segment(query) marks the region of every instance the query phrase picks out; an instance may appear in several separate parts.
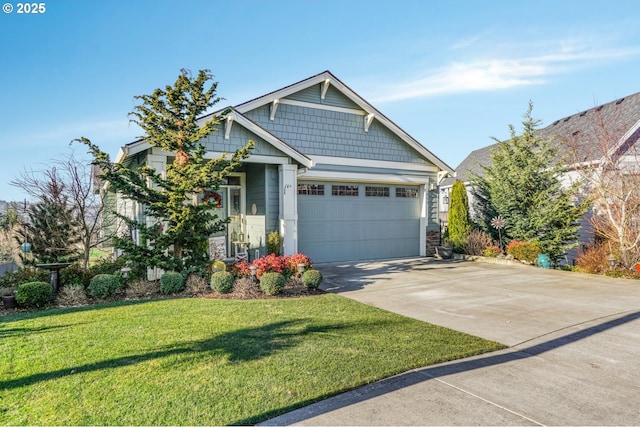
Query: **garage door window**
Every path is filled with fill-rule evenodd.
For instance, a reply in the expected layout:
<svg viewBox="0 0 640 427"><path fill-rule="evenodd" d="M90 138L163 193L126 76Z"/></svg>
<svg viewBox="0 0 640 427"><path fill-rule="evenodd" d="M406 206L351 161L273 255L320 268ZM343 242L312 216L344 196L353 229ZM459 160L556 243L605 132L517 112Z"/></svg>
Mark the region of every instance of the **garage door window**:
<svg viewBox="0 0 640 427"><path fill-rule="evenodd" d="M399 198L417 198L418 196L418 191L416 188L406 187L397 187L396 190L396 197Z"/></svg>
<svg viewBox="0 0 640 427"><path fill-rule="evenodd" d="M365 186L365 196L368 197L389 197L390 195L389 191L389 187Z"/></svg>
<svg viewBox="0 0 640 427"><path fill-rule="evenodd" d="M299 184L298 187L298 194L301 195L324 195L324 185L320 184Z"/></svg>
<svg viewBox="0 0 640 427"><path fill-rule="evenodd" d="M359 187L356 185L332 185L332 196L359 196Z"/></svg>

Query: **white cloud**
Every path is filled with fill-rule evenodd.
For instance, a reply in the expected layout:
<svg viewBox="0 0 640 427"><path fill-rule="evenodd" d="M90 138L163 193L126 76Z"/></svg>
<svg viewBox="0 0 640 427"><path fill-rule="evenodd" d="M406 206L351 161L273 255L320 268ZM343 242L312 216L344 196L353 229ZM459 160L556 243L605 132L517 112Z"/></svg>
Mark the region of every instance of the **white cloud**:
<svg viewBox="0 0 640 427"><path fill-rule="evenodd" d="M550 76L570 72L604 63L640 55L640 48L626 48L614 49L603 47L590 49L585 41L568 40L556 43L553 50L546 48L546 52L537 55L525 56L515 55L455 62L441 68L426 71L423 75L407 81L386 86L379 92L371 97L375 103L380 103L417 98L422 98L448 94L498 90L503 90L518 87L545 84ZM519 46L520 51L533 51L532 46Z"/></svg>

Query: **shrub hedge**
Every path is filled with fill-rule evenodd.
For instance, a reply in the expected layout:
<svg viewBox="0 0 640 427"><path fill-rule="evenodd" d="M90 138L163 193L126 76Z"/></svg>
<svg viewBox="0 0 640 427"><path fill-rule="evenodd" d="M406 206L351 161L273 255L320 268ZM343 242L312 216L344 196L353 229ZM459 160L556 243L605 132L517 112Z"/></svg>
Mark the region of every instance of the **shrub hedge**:
<svg viewBox="0 0 640 427"><path fill-rule="evenodd" d="M160 292L164 294L172 294L177 293L183 290L184 286L184 279L181 273L175 272L165 272L160 278Z"/></svg>
<svg viewBox="0 0 640 427"><path fill-rule="evenodd" d="M44 307L50 303L52 296L52 289L50 284L42 281L24 283L18 286L16 294L16 300L19 305L31 308L35 308Z"/></svg>
<svg viewBox="0 0 640 427"><path fill-rule="evenodd" d="M115 275L111 274L98 274L92 278L88 290L90 295L96 298L106 298L115 294L116 291L120 289L121 285L119 277Z"/></svg>
<svg viewBox="0 0 640 427"><path fill-rule="evenodd" d="M271 296L279 294L284 288L286 280L285 276L283 274L275 272L268 272L263 274L260 279L260 287L263 292L267 295L271 295Z"/></svg>
<svg viewBox="0 0 640 427"><path fill-rule="evenodd" d="M224 294L228 293L232 290L234 283L235 277L232 273L224 271L219 271L212 274L210 282L211 289L219 293Z"/></svg>
<svg viewBox="0 0 640 427"><path fill-rule="evenodd" d="M302 275L302 283L308 288L313 289L317 289L321 283L323 279L322 274L317 270L306 270Z"/></svg>

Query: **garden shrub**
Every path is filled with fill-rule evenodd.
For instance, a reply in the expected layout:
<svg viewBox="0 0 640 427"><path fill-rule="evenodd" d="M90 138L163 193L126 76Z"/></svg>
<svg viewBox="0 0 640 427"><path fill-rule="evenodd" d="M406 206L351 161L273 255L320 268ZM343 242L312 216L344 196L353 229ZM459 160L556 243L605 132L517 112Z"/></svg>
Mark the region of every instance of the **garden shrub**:
<svg viewBox="0 0 640 427"><path fill-rule="evenodd" d="M313 289L317 289L321 283L323 279L322 274L317 270L306 270L302 275L302 283L308 288Z"/></svg>
<svg viewBox="0 0 640 427"><path fill-rule="evenodd" d="M483 250L483 256L488 257L492 257L494 258L502 254L502 250L499 246L490 245Z"/></svg>
<svg viewBox="0 0 640 427"><path fill-rule="evenodd" d="M596 274L601 274L609 269L608 258L608 249L603 245L594 245L583 247L580 251L578 256L576 259L576 265L581 272Z"/></svg>
<svg viewBox="0 0 640 427"><path fill-rule="evenodd" d="M284 288L286 280L285 276L283 274L276 272L266 272L261 276L260 281L260 287L266 295L276 295L280 293Z"/></svg>
<svg viewBox="0 0 640 427"><path fill-rule="evenodd" d="M113 274L98 274L91 279L88 290L90 295L94 297L103 299L114 295L116 291L120 289L121 283L119 277Z"/></svg>
<svg viewBox="0 0 640 427"><path fill-rule="evenodd" d="M93 265L90 268L91 275L94 276L101 274L115 274L119 273L121 269L125 266L126 260L124 257L120 257L114 260L106 258L101 259Z"/></svg>
<svg viewBox="0 0 640 427"><path fill-rule="evenodd" d="M244 259L240 261L233 264L231 269L231 273L237 278L245 277L249 277L251 274L250 268L250 264L245 260Z"/></svg>
<svg viewBox="0 0 640 427"><path fill-rule="evenodd" d="M538 242L526 242L513 240L506 246L507 254L511 255L515 258L519 260L524 261L531 263L535 263L539 254L542 253Z"/></svg>
<svg viewBox="0 0 640 427"><path fill-rule="evenodd" d="M16 287L23 283L40 281L45 282L49 282L50 273L48 270L40 269L35 269L31 267L24 267L14 271L9 271L0 277L0 287Z"/></svg>
<svg viewBox="0 0 640 427"><path fill-rule="evenodd" d="M126 296L132 298L139 298L153 296L159 294L159 283L145 280L136 279L128 284L125 291Z"/></svg>
<svg viewBox="0 0 640 427"><path fill-rule="evenodd" d="M16 294L16 300L19 305L32 308L44 307L50 303L52 296L52 289L50 284L42 281L37 281L31 282L24 283L18 286Z"/></svg>
<svg viewBox="0 0 640 427"><path fill-rule="evenodd" d="M80 285L64 285L59 291L57 297L57 301L62 305L71 306L84 305L88 303L88 299L85 290L84 286Z"/></svg>
<svg viewBox="0 0 640 427"><path fill-rule="evenodd" d="M312 264L308 256L298 253L293 255L285 257L285 263L286 267L285 276L290 277L298 274L297 268L299 264L305 264L305 270L312 268Z"/></svg>
<svg viewBox="0 0 640 427"><path fill-rule="evenodd" d="M165 272L160 278L160 292L163 294L172 294L177 293L183 290L184 286L184 279L181 273L175 272Z"/></svg>
<svg viewBox="0 0 640 427"><path fill-rule="evenodd" d="M259 280L264 273L273 272L282 274L286 273L287 266L286 262L285 257L281 257L274 254L269 254L269 255L259 258L253 261L252 265L257 266L257 276Z"/></svg>
<svg viewBox="0 0 640 427"><path fill-rule="evenodd" d="M493 241L491 237L486 233L480 230L473 230L468 234L462 247L465 254L476 256L481 256L486 248L493 245Z"/></svg>
<svg viewBox="0 0 640 427"><path fill-rule="evenodd" d="M229 272L223 271L219 271L212 274L210 282L211 289L219 293L224 294L231 292L233 288L235 278L233 274Z"/></svg>
<svg viewBox="0 0 640 427"><path fill-rule="evenodd" d="M253 278L247 277L241 277L243 278L236 279L233 285L233 292L234 298L243 300L252 299L260 298L263 294L258 283L254 282Z"/></svg>
<svg viewBox="0 0 640 427"><path fill-rule="evenodd" d="M277 256L280 255L280 250L282 242L282 237L277 231L273 231L268 234L267 239L267 250L268 254L273 254Z"/></svg>
<svg viewBox="0 0 640 427"><path fill-rule="evenodd" d="M60 271L60 282L63 287L70 286L78 286L87 287L89 284L92 276L90 270L86 270L82 268L79 264L75 263L61 270Z"/></svg>
<svg viewBox="0 0 640 427"><path fill-rule="evenodd" d="M208 281L207 279L195 273L190 273L187 277L185 284L185 288L188 293L193 295L204 294L209 290Z"/></svg>

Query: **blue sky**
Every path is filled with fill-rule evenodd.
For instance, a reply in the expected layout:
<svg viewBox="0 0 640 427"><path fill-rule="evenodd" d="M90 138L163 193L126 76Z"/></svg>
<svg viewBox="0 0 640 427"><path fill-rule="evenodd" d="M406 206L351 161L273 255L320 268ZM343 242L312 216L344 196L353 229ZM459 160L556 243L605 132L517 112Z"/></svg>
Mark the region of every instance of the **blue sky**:
<svg viewBox="0 0 640 427"><path fill-rule="evenodd" d="M216 106L235 105L327 70L331 72L453 168L472 150L494 143L491 137L507 138L510 123L518 129L530 99L534 104L533 115L547 125L555 120L640 91L640 2L633 0L440 1L424 0L270 0L48 0L43 14L17 14L18 1L0 0L14 7L12 13L0 13L0 142L3 152L0 174L0 200L23 200L22 191L8 184L25 169L40 169L73 150L81 158L85 153L83 145L68 146L71 139L86 136L114 157L119 148L142 134L127 118L135 105L134 97L174 82L180 69L210 69L218 83L218 95L226 99Z"/></svg>

